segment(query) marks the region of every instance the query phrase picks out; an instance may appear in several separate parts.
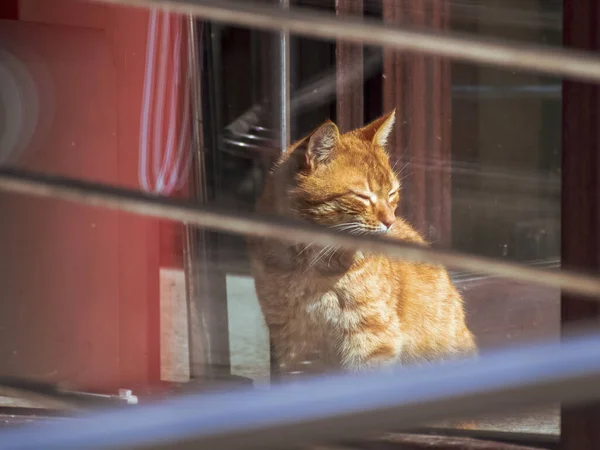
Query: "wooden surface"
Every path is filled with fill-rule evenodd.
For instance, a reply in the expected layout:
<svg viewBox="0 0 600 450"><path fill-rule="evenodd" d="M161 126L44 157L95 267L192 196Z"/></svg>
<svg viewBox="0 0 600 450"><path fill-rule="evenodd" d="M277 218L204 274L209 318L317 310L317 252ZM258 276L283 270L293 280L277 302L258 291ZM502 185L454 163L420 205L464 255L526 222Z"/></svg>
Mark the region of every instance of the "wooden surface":
<svg viewBox="0 0 600 450"><path fill-rule="evenodd" d="M550 449L550 447L540 446L533 447L485 440L460 437L438 436L411 434L394 434L381 439L375 439L340 445L321 445L309 447L305 450L539 450ZM55 422L73 419L68 418L48 416L31 411L28 415L0 414L0 429L21 426L31 425L42 422Z"/></svg>
<svg viewBox="0 0 600 450"><path fill-rule="evenodd" d="M455 283L465 300L468 325L475 334L479 347L484 350L503 347L540 339L558 339L560 335L560 291L556 289L537 286L496 278L487 278L483 279Z"/></svg>
<svg viewBox="0 0 600 450"><path fill-rule="evenodd" d="M548 339L560 339L560 293L558 289L541 287L497 278L483 278L485 279L456 282L457 287L465 299L467 322L474 334L481 352ZM506 432L531 433L557 436L560 431L560 411L557 405L539 405L541 407L499 415L489 414L472 419L478 430L494 430Z"/></svg>
<svg viewBox="0 0 600 450"><path fill-rule="evenodd" d="M475 439L461 437L439 436L412 434L393 434L382 439L369 441L354 445L347 448L366 450L533 450L533 447L496 442L487 440Z"/></svg>
<svg viewBox="0 0 600 450"><path fill-rule="evenodd" d="M363 58L363 46L338 40L336 46L336 70L337 92L337 125L343 133L364 125ZM363 16L363 0L336 0L336 15L341 16Z"/></svg>
<svg viewBox="0 0 600 450"><path fill-rule="evenodd" d="M449 245L451 238L451 192L450 179L451 117L450 64L440 58L385 49L384 54L383 110L389 111L396 107L395 152L394 158L397 170L406 176L402 180L403 186L402 215L431 241L439 246ZM437 29L446 29L449 23L449 2L444 0L433 0L425 5L421 0L383 0L383 21L400 25L426 26Z"/></svg>

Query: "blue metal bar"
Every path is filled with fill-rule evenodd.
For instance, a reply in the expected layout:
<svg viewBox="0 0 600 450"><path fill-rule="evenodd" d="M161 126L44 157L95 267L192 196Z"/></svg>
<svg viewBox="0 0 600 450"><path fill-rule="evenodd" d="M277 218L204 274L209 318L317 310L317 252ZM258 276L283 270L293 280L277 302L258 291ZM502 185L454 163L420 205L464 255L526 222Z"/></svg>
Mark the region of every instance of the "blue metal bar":
<svg viewBox="0 0 600 450"><path fill-rule="evenodd" d="M193 449L230 450L256 448L265 449L359 437L386 431L397 431L435 420L463 417L486 412L500 412L537 403L555 402L572 403L600 399L600 333L594 333L583 337L567 338L561 342L547 343L500 351L482 357L478 360L456 361L416 368L397 368L384 372L328 376L292 385L273 386L270 390L244 390L179 398L152 405L100 413L75 420L31 426L0 432L0 450L141 449Z"/></svg>

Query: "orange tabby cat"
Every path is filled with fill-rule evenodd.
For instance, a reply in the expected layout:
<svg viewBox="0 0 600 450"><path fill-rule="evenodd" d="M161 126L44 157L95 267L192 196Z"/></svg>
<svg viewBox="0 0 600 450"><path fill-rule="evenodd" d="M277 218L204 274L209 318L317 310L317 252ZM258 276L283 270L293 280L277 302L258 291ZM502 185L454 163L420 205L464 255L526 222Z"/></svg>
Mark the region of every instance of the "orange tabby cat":
<svg viewBox="0 0 600 450"><path fill-rule="evenodd" d="M392 363L406 364L475 353L476 347L472 334L466 326L462 301L443 267L391 259L386 256L313 245L294 245L270 239L249 239L249 247L258 298L269 329L277 365L283 372L306 371L307 363L317 361L326 368L356 371ZM395 116L393 112L364 127L342 135L334 123L327 122L285 152L270 175L257 208L261 212L294 218L357 234L381 234L397 239L427 245L419 234L395 214L400 195L400 182L390 166L385 148L387 139L394 126Z"/></svg>

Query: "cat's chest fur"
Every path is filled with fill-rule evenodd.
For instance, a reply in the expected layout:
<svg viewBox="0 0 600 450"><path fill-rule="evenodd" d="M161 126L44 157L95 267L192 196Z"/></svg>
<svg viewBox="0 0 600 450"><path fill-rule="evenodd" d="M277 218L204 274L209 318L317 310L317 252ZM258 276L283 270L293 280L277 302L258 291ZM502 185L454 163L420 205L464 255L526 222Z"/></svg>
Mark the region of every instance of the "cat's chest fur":
<svg viewBox="0 0 600 450"><path fill-rule="evenodd" d="M318 360L329 367L338 367L344 364L343 358L354 344L348 340L348 336L361 336L361 331L374 322L386 324L386 332L394 331L395 336L400 336L397 317L393 311L393 307L388 300L391 296L390 287L382 283L378 276L361 270L353 271L335 276L323 276L313 272L306 273L293 270L276 273L271 272L267 278L257 277L257 284L262 308L269 322L285 324L284 336L287 343L285 351L279 356L284 368L295 366L305 360ZM402 345L398 341L398 352Z"/></svg>

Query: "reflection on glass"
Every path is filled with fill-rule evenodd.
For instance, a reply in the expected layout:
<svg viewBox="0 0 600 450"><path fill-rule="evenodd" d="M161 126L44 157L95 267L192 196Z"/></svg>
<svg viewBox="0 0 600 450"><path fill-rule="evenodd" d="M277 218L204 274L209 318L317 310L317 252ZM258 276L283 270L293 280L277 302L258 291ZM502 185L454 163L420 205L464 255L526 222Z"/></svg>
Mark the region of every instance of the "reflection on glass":
<svg viewBox="0 0 600 450"><path fill-rule="evenodd" d="M369 161L348 163L343 176L358 175L339 192L333 188L340 176L332 174L322 195L339 195L348 209L360 205L374 214L346 232L364 232L387 224L399 198L396 214L432 245L543 267L556 267L560 261L560 80L344 42L329 42L290 36L287 77L282 77L279 34L198 21L194 29L183 16L72 0L57 0L50 11L45 0L30 0L13 15L0 21L1 131L0 163L139 189L171 197L183 197L241 211L254 211L274 162L282 155L281 140L298 141L330 118L342 134L360 128L395 109L395 122L379 123L366 143L382 137L393 173L372 181ZM1 247L4 255L0 289L7 300L1 304L0 342L6 374L71 384L75 389L114 394L120 388L132 388L139 397L249 383L263 388L280 369L271 351L303 354L299 361L311 360L309 371L340 367L339 349L327 355L303 347L302 340L317 332L324 342L338 342L328 325L316 331L307 326L287 338L302 349L279 345L273 331L279 317L294 315L288 311L265 320L255 288L278 300L281 312L290 307L285 282L275 290L271 280L255 283L244 237L199 230L184 225L52 202L26 200L2 194ZM560 2L515 2L363 0L328 3L304 0L291 5L334 10L341 16L362 15L394 24L410 24L555 45L561 44ZM559 291L472 274L451 272L452 289L440 271L435 286L428 286L419 301L424 304L441 292L464 299L464 315L480 351L537 338L559 336ZM558 434L556 410L548 410L480 421L475 427ZM465 339L449 344L454 355L471 348L460 307L415 318L426 333L432 325ZM343 253L308 247L301 255L309 267L343 272ZM380 299L415 281L409 277L399 281L389 274L373 285L358 280L354 287ZM287 85L290 111L289 136L281 136L281 94ZM326 148L331 132L325 131L309 163L328 159ZM317 222L327 225L354 224L355 219L334 220L328 211ZM278 266L290 261L285 247L270 254ZM266 193L284 203L288 198L279 184ZM376 356L392 351L381 342L366 351ZM422 343L422 336L414 336L413 346Z"/></svg>
<svg viewBox="0 0 600 450"><path fill-rule="evenodd" d="M367 47L357 56L356 45L323 42L293 37L291 63L292 142L304 137L326 119L333 119L344 133L369 122L396 107L398 119L389 149L391 160L403 184L400 214L433 244L543 267L556 267L560 260L559 240L560 228L560 81L523 73L473 66ZM220 155L222 180L214 201L252 209L262 190L270 165L278 158L277 90L274 90L278 56L271 46L276 36L261 32L219 27L219 73L228 74L219 80L219 89L206 88L208 97L222 91L220 114L225 115ZM559 336L559 291L472 274L452 272L450 277L465 300L467 322L482 351L514 342ZM451 10L436 15L440 5L430 1L424 11L425 25L556 45L560 44L560 5L546 4L526 11L520 4L514 6L453 2ZM550 433L557 433L557 410L550 408L510 418L481 419L479 428ZM222 236L219 265L228 273L251 275L241 238ZM254 60L245 60L252 75L252 89L263 101L249 100L235 112L234 104L250 94L238 71L229 74L226 68L239 61L239 42L248 34L256 38L244 40ZM256 368L264 367L264 337L270 335L262 321L245 325L256 330ZM247 349L250 332L237 330L230 330L232 359L250 357L232 350L237 344ZM364 2L364 15L387 18L389 5ZM408 2L392 2L392 6L406 11L399 23L420 15ZM238 373L262 379L269 374L255 375L247 362ZM247 304L257 305L257 298L249 291Z"/></svg>

